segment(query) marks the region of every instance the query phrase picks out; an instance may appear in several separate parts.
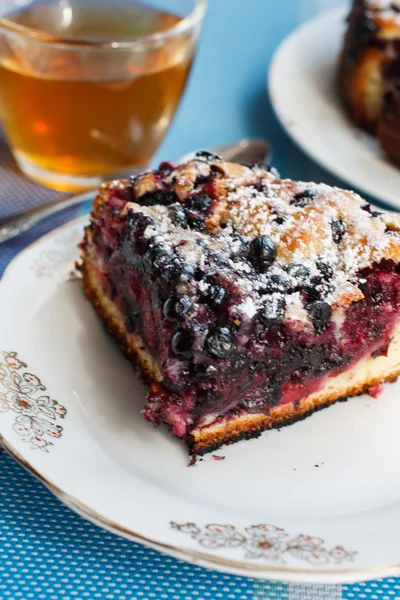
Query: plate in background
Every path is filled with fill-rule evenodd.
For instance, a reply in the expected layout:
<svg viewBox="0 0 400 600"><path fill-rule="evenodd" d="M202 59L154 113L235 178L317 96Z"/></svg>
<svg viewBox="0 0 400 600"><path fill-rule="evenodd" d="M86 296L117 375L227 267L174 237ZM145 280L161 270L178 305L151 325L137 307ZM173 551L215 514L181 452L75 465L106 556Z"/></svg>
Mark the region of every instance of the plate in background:
<svg viewBox="0 0 400 600"><path fill-rule="evenodd" d="M277 50L270 67L269 76L269 90L272 103L279 120L296 143L313 159L335 175L360 191L370 195L400 210L400 170L387 160L375 137L359 129L349 120L338 93L337 84L337 66L345 32L345 20L349 10L348 6L342 6L319 16L301 26L286 38Z"/></svg>

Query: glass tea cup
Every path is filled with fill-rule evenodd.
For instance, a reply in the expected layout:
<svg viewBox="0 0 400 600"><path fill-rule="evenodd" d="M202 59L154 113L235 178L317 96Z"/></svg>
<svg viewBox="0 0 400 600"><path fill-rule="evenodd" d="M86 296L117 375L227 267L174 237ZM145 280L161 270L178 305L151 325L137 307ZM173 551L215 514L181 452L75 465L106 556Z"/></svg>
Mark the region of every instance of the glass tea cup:
<svg viewBox="0 0 400 600"><path fill-rule="evenodd" d="M181 98L191 67L206 6L206 0L25 0L7 1L7 11L0 20L0 112L4 129L17 162L24 173L32 179L59 190L78 191L98 186L105 179L113 179L145 169L165 135Z"/></svg>

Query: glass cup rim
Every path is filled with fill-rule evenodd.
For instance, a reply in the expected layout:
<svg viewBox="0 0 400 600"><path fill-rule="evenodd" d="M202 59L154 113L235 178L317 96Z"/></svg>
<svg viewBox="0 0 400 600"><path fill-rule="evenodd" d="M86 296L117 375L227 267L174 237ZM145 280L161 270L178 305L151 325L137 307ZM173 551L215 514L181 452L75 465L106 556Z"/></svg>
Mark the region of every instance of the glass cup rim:
<svg viewBox="0 0 400 600"><path fill-rule="evenodd" d="M112 39L99 41L86 39L76 39L65 37L54 36L45 32L14 23L3 17L0 17L0 32L7 33L14 36L22 37L46 44L65 47L74 48L102 49L106 48L113 49L129 49L141 44L158 43L173 37L183 34L192 28L203 19L206 11L208 0L194 0L194 6L191 12L177 23L168 29L145 36L139 36L117 41Z"/></svg>

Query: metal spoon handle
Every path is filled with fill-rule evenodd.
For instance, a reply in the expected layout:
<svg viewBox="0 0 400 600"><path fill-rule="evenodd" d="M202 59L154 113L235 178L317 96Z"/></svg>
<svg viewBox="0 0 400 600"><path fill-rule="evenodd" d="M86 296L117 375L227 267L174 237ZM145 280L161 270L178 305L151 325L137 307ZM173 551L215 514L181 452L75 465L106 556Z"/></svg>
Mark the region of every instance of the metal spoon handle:
<svg viewBox="0 0 400 600"><path fill-rule="evenodd" d="M94 190L81 194L53 201L47 204L39 206L19 214L0 220L0 243L4 242L28 230L46 218L63 210L81 203L92 199L94 195ZM231 144L214 148L211 152L216 153L226 160L251 163L257 160L263 160L269 158L270 150L268 143L263 140L252 140L244 139Z"/></svg>
<svg viewBox="0 0 400 600"><path fill-rule="evenodd" d="M84 194L73 196L59 200L53 201L48 204L39 206L24 212L20 214L9 217L0 221L0 243L4 242L26 231L46 218L63 210L89 200L93 198L93 192L85 192Z"/></svg>

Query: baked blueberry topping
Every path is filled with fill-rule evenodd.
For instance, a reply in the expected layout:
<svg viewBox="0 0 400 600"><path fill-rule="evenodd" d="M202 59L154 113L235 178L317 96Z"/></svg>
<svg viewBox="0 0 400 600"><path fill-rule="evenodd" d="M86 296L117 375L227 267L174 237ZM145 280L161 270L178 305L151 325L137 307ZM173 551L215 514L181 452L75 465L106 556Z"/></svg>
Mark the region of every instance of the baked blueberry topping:
<svg viewBox="0 0 400 600"><path fill-rule="evenodd" d="M194 340L194 336L189 332L185 331L182 331L175 334L172 340L172 349L175 354L181 356L185 358L190 358L192 354L192 349Z"/></svg>
<svg viewBox="0 0 400 600"><path fill-rule="evenodd" d="M216 358L222 359L226 357L230 352L232 348L232 342L233 344L232 336L228 328L224 327L219 327L210 332L207 337L205 341L205 348L207 353L212 356Z"/></svg>
<svg viewBox="0 0 400 600"><path fill-rule="evenodd" d="M331 224L333 241L338 244L340 243L346 231L346 227L342 221L338 220L339 221L333 221Z"/></svg>
<svg viewBox="0 0 400 600"><path fill-rule="evenodd" d="M275 216L277 217L273 218L272 222L277 224L278 225L282 225L286 220L287 219L283 216Z"/></svg>
<svg viewBox="0 0 400 600"><path fill-rule="evenodd" d="M187 199L184 205L186 209L193 211L200 212L206 212L209 208L212 202L212 198L210 196L203 194L199 194L190 197Z"/></svg>
<svg viewBox="0 0 400 600"><path fill-rule="evenodd" d="M275 295L266 298L264 303L262 307L259 312L259 316L263 323L269 325L280 322L283 317L285 309L285 302L283 298Z"/></svg>
<svg viewBox="0 0 400 600"><path fill-rule="evenodd" d="M269 236L264 235L252 240L249 250L249 257L254 266L255 266L262 272L266 272L276 259L277 254L277 250L275 245Z"/></svg>
<svg viewBox="0 0 400 600"><path fill-rule="evenodd" d="M331 266L324 259L318 258L316 262L316 265L321 274L325 280L331 278L333 274L333 270Z"/></svg>
<svg viewBox="0 0 400 600"><path fill-rule="evenodd" d="M332 311L331 306L327 303L323 301L316 301L310 304L309 304L307 308L313 323L315 331L319 333L325 330L330 320L332 315Z"/></svg>
<svg viewBox="0 0 400 600"><path fill-rule="evenodd" d="M288 291L291 289L292 285L290 278L283 273L279 274L280 273L274 273L267 276L267 281L265 290L267 294L268 293L279 292L283 293Z"/></svg>
<svg viewBox="0 0 400 600"><path fill-rule="evenodd" d="M147 192L135 200L140 204L144 206L148 206L163 205L167 206L174 203L178 202L178 197L174 191L164 190L158 190L154 192Z"/></svg>
<svg viewBox="0 0 400 600"><path fill-rule="evenodd" d="M196 153L196 158L201 159L205 159L205 161L211 160L214 159L220 159L221 157L208 151L202 150L197 152Z"/></svg>
<svg viewBox="0 0 400 600"><path fill-rule="evenodd" d="M184 229L188 229L189 226L186 213L181 204L176 204L171 207L171 217L174 224Z"/></svg>
<svg viewBox="0 0 400 600"><path fill-rule="evenodd" d="M166 300L164 304L163 311L164 315L169 321L174 322L178 321L185 314L186 314L191 307L192 304L190 298L185 295L181 297L172 297Z"/></svg>
<svg viewBox="0 0 400 600"><path fill-rule="evenodd" d="M302 264L292 263L287 267L287 271L289 275L296 279L300 284L306 283L309 279L311 272L309 268Z"/></svg>
<svg viewBox="0 0 400 600"><path fill-rule="evenodd" d="M226 298L227 294L225 289L219 285L215 283L211 283L207 291L204 295L206 302L217 306L222 304Z"/></svg>
<svg viewBox="0 0 400 600"><path fill-rule="evenodd" d="M307 206L313 203L315 199L315 193L311 190L307 189L302 192L295 194L291 202L292 205L297 206L302 208Z"/></svg>

